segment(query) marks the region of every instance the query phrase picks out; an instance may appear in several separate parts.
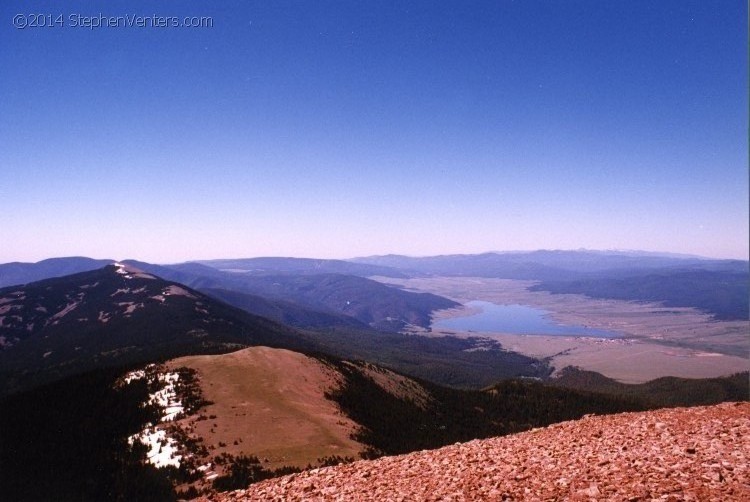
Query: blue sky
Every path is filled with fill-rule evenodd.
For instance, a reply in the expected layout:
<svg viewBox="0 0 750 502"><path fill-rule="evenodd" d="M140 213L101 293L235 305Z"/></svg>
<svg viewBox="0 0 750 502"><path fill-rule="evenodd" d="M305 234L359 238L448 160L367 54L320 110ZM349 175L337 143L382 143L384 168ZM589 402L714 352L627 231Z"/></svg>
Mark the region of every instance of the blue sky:
<svg viewBox="0 0 750 502"><path fill-rule="evenodd" d="M11 0L0 5L0 190L1 262L71 255L172 262L190 259L273 255L340 258L389 253L420 255L530 249L640 249L748 259L748 126L747 9L745 1L461 1L287 2L140 0L51 1ZM72 15L100 16L209 16L214 22L211 28L73 27ZM64 17L64 26L14 28L14 15L41 14Z"/></svg>

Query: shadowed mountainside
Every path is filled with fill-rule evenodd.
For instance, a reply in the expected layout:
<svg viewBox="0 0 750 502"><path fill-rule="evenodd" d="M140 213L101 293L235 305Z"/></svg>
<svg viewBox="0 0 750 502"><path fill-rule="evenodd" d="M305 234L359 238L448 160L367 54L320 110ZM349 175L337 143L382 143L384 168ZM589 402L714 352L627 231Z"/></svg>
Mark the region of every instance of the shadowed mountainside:
<svg viewBox="0 0 750 502"><path fill-rule="evenodd" d="M23 388L95 368L156 360L183 354L224 352L244 346L261 344L311 350L315 346L292 329L228 306L189 288L122 265L109 265L101 269L0 290L0 392Z"/></svg>
<svg viewBox="0 0 750 502"><path fill-rule="evenodd" d="M253 303L240 295L249 295L265 298L270 311L283 318L288 308L294 305L293 310L288 317L301 322L295 325L301 327L315 327L323 320L318 314L323 313L339 317L331 326L345 325L340 316L347 316L367 326L383 331L397 332L410 324L429 328L432 311L459 306L456 302L436 295L404 291L363 277L331 273L275 274L252 275L220 271L198 263L190 263L165 266L158 266L136 261L125 261L137 267L160 276L186 284L196 289L222 297L229 302L254 313L261 313ZM305 318L312 320L312 324L305 324ZM312 311L303 314L303 310Z"/></svg>
<svg viewBox="0 0 750 502"><path fill-rule="evenodd" d="M318 311L303 307L298 304L289 301L268 299L261 296L218 288L202 288L201 291L210 296L255 315L268 318L287 325L299 328L309 328L314 329L318 328L345 327L367 329L367 325L350 316L328 312Z"/></svg>
<svg viewBox="0 0 750 502"><path fill-rule="evenodd" d="M725 401L741 401L750 399L750 374L746 372L724 377L703 379L693 379L670 377L663 377L640 384L624 384L596 372L586 371L572 367L565 367L556 378L552 379L547 383L554 386L601 393L631 398L637 398L656 406L689 406L715 404Z"/></svg>
<svg viewBox="0 0 750 502"><path fill-rule="evenodd" d="M561 389L548 388L529 382L511 382L494 387L491 391L463 391L421 382L365 362L349 362L327 356L310 356L286 350L254 347L230 354L189 356L165 363L158 371L193 375L195 384L188 397L179 393L176 399L186 407L187 398L197 406L170 421L159 421L167 404L149 398L162 390L135 378L124 379L125 369L106 369L73 376L0 399L0 480L7 496L14 500L66 499L95 500L118 498L128 494L139 499L169 500L175 494L163 491L174 482L184 491L189 485L202 489L232 489L267 478L278 465L329 464L356 458L359 451L369 457L447 445L456 441L507 433L586 414L639 409L635 401ZM157 471L144 464L147 451L136 443L129 445L127 438L148 426L146 422L157 424L180 466ZM43 472L43 483L32 482Z"/></svg>
<svg viewBox="0 0 750 502"><path fill-rule="evenodd" d="M428 328L431 321L431 313L436 310L457 307L459 304L451 300L428 293L416 293L405 291L365 278L335 274L318 274L316 275L279 275L254 277L245 282L245 291L271 299L290 301L318 310L335 312L350 316L367 325L383 331L399 331L409 324Z"/></svg>
<svg viewBox="0 0 750 502"><path fill-rule="evenodd" d="M649 409L653 405L635 396L622 396L560 388L528 380L506 380L482 390L457 390L406 377L370 363L346 361L328 356L311 356L286 350L254 347L230 354L189 356L168 362L161 371L194 374L195 389L185 398L197 404L174 421L163 422L155 427L177 441L173 456L179 456L180 467L157 470L144 463L147 451L136 443L130 445L126 439L163 415L166 404L157 405L149 396L160 390L137 380L123 380L126 368L99 370L66 378L0 399L0 483L12 500L68 499L97 500L113 498L169 500L176 496L170 487L179 485L183 494L199 495L197 490L234 489L294 470L285 467L293 456L302 463L311 458L324 465L350 460L356 450L368 458L440 447L463 441L512 433L593 414ZM564 444L568 438L545 438L545 445ZM508 478L515 483L528 478ZM42 482L33 481L42 473Z"/></svg>

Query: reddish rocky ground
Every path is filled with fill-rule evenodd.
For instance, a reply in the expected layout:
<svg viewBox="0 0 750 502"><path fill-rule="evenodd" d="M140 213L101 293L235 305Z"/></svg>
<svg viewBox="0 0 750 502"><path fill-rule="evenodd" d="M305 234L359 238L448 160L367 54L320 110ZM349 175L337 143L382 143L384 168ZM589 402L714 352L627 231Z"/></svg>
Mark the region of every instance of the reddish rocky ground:
<svg viewBox="0 0 750 502"><path fill-rule="evenodd" d="M645 500L750 501L750 403L726 403L718 406L658 410L651 412L589 417L515 435L454 445L435 450L317 469L256 484L247 489L213 496L210 500L239 501L336 500L340 501L485 500L598 500L636 501Z"/></svg>

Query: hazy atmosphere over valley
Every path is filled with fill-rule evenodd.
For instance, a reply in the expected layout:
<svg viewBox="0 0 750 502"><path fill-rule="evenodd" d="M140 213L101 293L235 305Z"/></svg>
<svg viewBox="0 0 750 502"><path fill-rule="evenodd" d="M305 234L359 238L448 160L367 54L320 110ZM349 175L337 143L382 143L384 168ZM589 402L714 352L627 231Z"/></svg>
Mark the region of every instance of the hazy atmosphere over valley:
<svg viewBox="0 0 750 502"><path fill-rule="evenodd" d="M0 389L0 500L202 500L750 500L750 195L748 177L748 3L740 0L484 1L282 1L8 0L0 5Z"/></svg>

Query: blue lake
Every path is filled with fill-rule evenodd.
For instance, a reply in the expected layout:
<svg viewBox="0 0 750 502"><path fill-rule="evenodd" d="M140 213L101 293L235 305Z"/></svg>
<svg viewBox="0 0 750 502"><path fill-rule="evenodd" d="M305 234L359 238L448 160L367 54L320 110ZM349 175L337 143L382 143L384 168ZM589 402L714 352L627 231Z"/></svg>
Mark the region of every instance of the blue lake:
<svg viewBox="0 0 750 502"><path fill-rule="evenodd" d="M620 336L618 333L573 325L564 325L554 322L549 316L549 312L523 305L500 305L483 301L471 301L465 305L475 309L482 309L478 313L467 316L440 320L432 324L433 329L447 329L459 331L490 332L498 332L516 334L583 336L605 338L616 338Z"/></svg>

